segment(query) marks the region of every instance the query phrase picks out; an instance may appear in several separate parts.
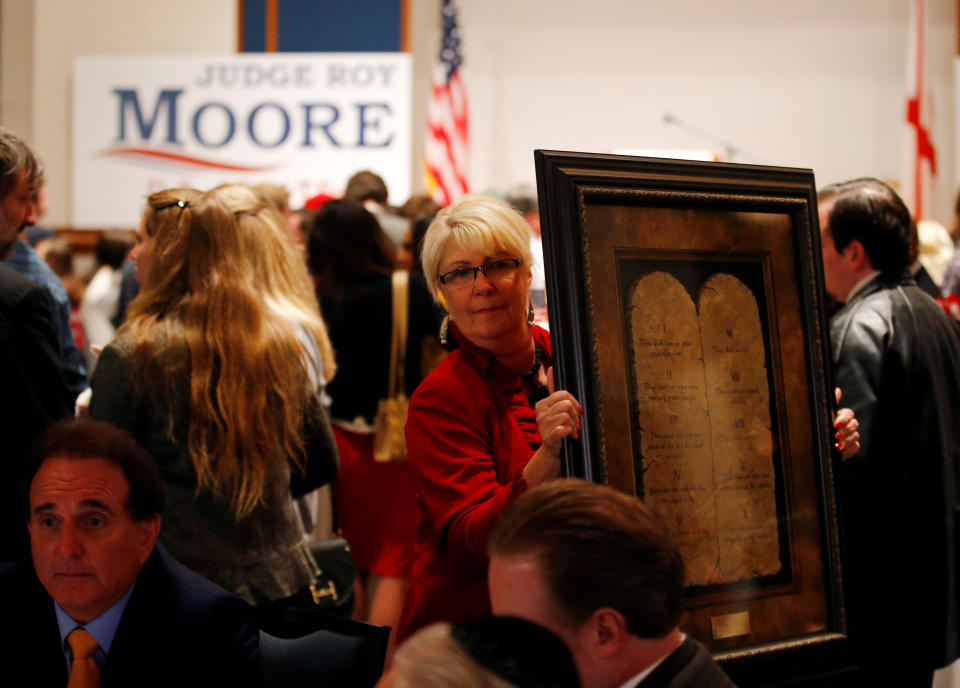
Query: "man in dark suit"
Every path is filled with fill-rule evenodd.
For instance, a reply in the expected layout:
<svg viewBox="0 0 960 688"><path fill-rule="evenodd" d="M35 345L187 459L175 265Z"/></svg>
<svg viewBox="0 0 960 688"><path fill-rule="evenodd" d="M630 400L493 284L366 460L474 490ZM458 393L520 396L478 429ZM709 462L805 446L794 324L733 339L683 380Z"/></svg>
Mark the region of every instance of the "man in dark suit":
<svg viewBox="0 0 960 688"><path fill-rule="evenodd" d="M161 526L163 487L155 464L128 434L108 424L95 421L64 421L51 426L26 458L23 484L27 501L32 560L0 566L0 604L5 620L0 631L0 652L9 667L20 666L29 685L64 686L70 681L95 679L93 686L260 686L258 632L252 623L253 611L247 604L175 562L155 542Z"/></svg>
<svg viewBox="0 0 960 688"><path fill-rule="evenodd" d="M490 564L488 577L493 614L521 617L545 627L563 639L572 652L583 688L735 688L706 648L681 632L678 623L684 591L684 563L661 520L639 500L604 486L573 479L552 481L529 490L506 508L489 541Z"/></svg>
<svg viewBox="0 0 960 688"><path fill-rule="evenodd" d="M88 386L87 376L70 328L70 301L58 277L29 244L19 238L26 228L36 223L44 174L40 161L29 146L13 132L0 126L0 262L43 287L51 298L51 320L57 339L64 377L75 398Z"/></svg>
<svg viewBox="0 0 960 688"><path fill-rule="evenodd" d="M860 424L861 452L843 462L838 489L851 635L861 670L861 685L903 688L932 685L933 670L951 663L960 653L960 592L958 539L960 496L957 480L960 463L960 343L956 327L939 305L919 288L910 273L911 218L904 203L890 187L876 179L863 178L827 187L818 194L825 289L844 306L829 321L835 381Z"/></svg>
<svg viewBox="0 0 960 688"><path fill-rule="evenodd" d="M29 555L29 545L18 494L19 462L34 437L49 423L73 414L73 396L69 390L63 375L59 350L52 320L52 304L46 290L10 269L0 264L0 400L0 434L4 444L0 461L0 561L17 561Z"/></svg>

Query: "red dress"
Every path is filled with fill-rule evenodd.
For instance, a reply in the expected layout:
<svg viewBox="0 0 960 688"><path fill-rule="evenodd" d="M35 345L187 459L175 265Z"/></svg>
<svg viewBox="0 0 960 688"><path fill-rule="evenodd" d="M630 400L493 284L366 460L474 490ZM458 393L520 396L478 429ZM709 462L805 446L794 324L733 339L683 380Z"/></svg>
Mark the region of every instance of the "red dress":
<svg viewBox="0 0 960 688"><path fill-rule="evenodd" d="M486 546L493 528L505 507L527 488L521 472L541 442L536 423L536 415L527 398L527 390L520 376L495 362L490 353L465 341L420 384L410 401L406 433L408 462L416 476L418 490L415 559L398 629L398 640L434 621L458 623L490 615ZM532 330L545 366L551 366L549 334L535 325Z"/></svg>
<svg viewBox="0 0 960 688"><path fill-rule="evenodd" d="M409 574L414 552L413 541L416 530L416 513L413 501L416 490L415 476L406 461L383 463L373 460L373 434L353 432L334 423L333 428L339 453L340 467L338 478L333 484L339 527L350 546L358 570L390 577L405 577Z"/></svg>

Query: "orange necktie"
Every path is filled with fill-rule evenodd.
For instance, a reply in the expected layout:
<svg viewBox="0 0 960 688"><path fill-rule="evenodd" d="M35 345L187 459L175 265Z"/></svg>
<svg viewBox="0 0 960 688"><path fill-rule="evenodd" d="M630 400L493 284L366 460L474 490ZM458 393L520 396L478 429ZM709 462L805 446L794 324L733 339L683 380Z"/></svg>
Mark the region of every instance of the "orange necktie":
<svg viewBox="0 0 960 688"><path fill-rule="evenodd" d="M67 688L99 688L100 682L99 670L93 658L94 653L98 647L97 641L83 628L75 628L67 637L67 642L72 650L73 660L71 672Z"/></svg>

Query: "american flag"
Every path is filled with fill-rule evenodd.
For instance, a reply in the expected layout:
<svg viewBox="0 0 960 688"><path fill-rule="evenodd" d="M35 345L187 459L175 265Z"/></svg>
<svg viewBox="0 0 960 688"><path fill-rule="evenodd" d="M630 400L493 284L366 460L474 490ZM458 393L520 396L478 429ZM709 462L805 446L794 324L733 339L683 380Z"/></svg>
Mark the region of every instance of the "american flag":
<svg viewBox="0 0 960 688"><path fill-rule="evenodd" d="M427 131L424 154L424 173L427 190L440 204L447 205L469 191L467 177L468 151L468 118L466 93L460 72L462 62L460 34L457 24L457 9L455 0L443 0L442 13L442 42L432 81L432 94L427 117Z"/></svg>

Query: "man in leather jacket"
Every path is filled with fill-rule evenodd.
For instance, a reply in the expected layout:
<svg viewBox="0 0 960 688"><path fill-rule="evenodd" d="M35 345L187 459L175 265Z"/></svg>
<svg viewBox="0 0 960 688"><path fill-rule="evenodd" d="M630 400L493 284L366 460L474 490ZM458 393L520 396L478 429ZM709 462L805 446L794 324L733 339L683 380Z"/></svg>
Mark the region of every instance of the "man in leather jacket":
<svg viewBox="0 0 960 688"><path fill-rule="evenodd" d="M852 408L860 422L861 451L842 465L838 493L852 638L862 677L862 686L931 686L933 670L951 663L960 653L958 602L960 570L957 547L960 537L958 479L960 475L960 337L956 325L910 276L910 212L892 189L876 179L860 179L824 188L819 195L823 265L827 291L844 305L830 320L832 355L836 385L843 390L843 404Z"/></svg>

